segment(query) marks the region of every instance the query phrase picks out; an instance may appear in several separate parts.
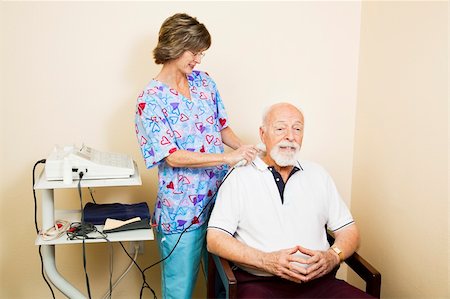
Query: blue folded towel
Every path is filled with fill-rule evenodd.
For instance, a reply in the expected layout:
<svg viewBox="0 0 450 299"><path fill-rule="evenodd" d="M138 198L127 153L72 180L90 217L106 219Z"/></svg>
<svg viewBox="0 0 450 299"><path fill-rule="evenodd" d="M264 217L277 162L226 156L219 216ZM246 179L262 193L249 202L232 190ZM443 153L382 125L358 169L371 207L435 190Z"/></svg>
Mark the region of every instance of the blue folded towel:
<svg viewBox="0 0 450 299"><path fill-rule="evenodd" d="M83 219L85 223L91 223L95 225L101 225L105 224L106 219L110 218L124 221L136 217L140 217L141 219L145 219L150 220L150 214L148 206L146 202L130 204L115 203L109 204L96 204L89 202L85 206L83 210Z"/></svg>

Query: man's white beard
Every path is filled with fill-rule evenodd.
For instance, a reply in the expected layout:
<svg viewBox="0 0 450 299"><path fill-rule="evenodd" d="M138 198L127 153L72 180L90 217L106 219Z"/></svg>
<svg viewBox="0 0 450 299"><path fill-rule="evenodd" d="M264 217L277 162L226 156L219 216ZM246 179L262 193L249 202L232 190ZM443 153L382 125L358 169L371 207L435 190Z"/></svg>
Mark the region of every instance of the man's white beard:
<svg viewBox="0 0 450 299"><path fill-rule="evenodd" d="M285 141L281 141L271 149L270 154L271 158L273 159L278 166L284 167L291 166L295 166L297 161L298 155L300 151L300 145L294 142ZM293 151L285 153L280 150L281 147L290 147L296 149Z"/></svg>

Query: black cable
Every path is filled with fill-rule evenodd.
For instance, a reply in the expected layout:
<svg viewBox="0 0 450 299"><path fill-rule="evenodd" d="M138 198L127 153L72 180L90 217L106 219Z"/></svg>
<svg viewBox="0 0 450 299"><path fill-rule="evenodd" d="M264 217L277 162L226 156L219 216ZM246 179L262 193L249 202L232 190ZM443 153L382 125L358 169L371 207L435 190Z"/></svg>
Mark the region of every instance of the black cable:
<svg viewBox="0 0 450 299"><path fill-rule="evenodd" d="M35 182L35 171L38 164L45 164L46 160L47 159L43 159L36 162L33 167L32 174L32 188L34 200L34 219L36 232L38 235L39 231L39 230L37 222L37 207L36 192L34 188Z"/></svg>
<svg viewBox="0 0 450 299"><path fill-rule="evenodd" d="M92 190L89 186L88 189L90 193L91 197L91 198L94 203L95 205L96 203L96 202L92 192Z"/></svg>
<svg viewBox="0 0 450 299"><path fill-rule="evenodd" d="M140 292L140 298L142 298L143 290L146 288L148 288L152 293L154 297L154 299L158 299L157 298L155 291L150 287L151 286L147 283L144 271L141 268L133 258L128 252L125 248L122 242L119 242L124 251L127 255L132 261L136 266L141 273L143 281L143 283Z"/></svg>
<svg viewBox="0 0 450 299"><path fill-rule="evenodd" d="M87 271L86 255L86 251L85 240L87 237L86 229L84 220L83 207L82 197L81 186L81 181L85 173L81 172L79 174L78 191L80 199L81 224L81 232L83 237L82 240L83 263L83 264L85 275L86 285L89 299L92 299L91 295L89 279Z"/></svg>
<svg viewBox="0 0 450 299"><path fill-rule="evenodd" d="M109 294L109 298L111 299L112 297L112 291L113 289L112 284L113 266L113 247L110 241L106 238L107 241L109 246L110 252L110 265L109 286L109 290L110 288Z"/></svg>
<svg viewBox="0 0 450 299"><path fill-rule="evenodd" d="M94 225L90 223L85 223L83 226L81 222L74 222L72 223L71 223L69 228L66 233L68 237L69 240L74 240L91 239L95 239L88 236L88 234L92 232L96 232L100 233ZM106 235L102 237L105 238Z"/></svg>
<svg viewBox="0 0 450 299"><path fill-rule="evenodd" d="M47 159L41 159L34 164L32 172L32 187L34 202L34 218L36 233L39 234L39 230L37 222L37 204L36 193L34 188L35 182L35 171L38 164L45 164L46 160ZM52 294L52 298L55 299L55 295L53 290L50 284L46 278L45 276L43 260L41 249L41 245L39 245L39 249L38 250L40 258L41 266L41 274L43 278L50 290Z"/></svg>
<svg viewBox="0 0 450 299"><path fill-rule="evenodd" d="M108 243L110 248L110 267L109 286L109 290L110 288L109 294L109 298L113 297L112 296L112 289L113 291L112 282L112 277L113 273L112 269L113 249L112 243L111 242L107 237L107 235L102 232L98 231L96 227L92 225L93 229L92 231L99 232ZM89 186L88 189L90 193L92 201L96 204L96 202L92 192L92 190ZM88 238L89 240L89 238L86 234L86 238ZM83 216L81 217L84 217L84 213ZM88 231L87 234L89 233Z"/></svg>

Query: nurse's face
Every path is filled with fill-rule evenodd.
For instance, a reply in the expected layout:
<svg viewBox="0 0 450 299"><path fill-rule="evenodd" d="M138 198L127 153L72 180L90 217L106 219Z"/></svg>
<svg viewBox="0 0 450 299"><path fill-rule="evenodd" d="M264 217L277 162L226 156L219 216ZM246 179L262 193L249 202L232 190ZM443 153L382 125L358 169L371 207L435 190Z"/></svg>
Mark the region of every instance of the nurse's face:
<svg viewBox="0 0 450 299"><path fill-rule="evenodd" d="M196 65L201 63L202 59L205 55L203 51L197 53L187 50L180 57L175 60L175 62L178 68L182 73L189 74L193 71Z"/></svg>

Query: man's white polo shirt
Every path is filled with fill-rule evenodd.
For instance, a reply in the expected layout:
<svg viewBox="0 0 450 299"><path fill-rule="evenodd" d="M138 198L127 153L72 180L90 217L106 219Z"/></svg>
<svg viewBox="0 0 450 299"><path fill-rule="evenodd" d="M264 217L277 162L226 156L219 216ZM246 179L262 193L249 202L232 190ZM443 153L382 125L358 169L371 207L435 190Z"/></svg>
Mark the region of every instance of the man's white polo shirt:
<svg viewBox="0 0 450 299"><path fill-rule="evenodd" d="M236 168L225 180L219 190L214 208L207 229L219 229L230 234L240 241L247 245L265 252L275 251L292 247L298 245L314 250L327 250L329 246L326 233L325 225L333 232L354 222L347 207L341 198L331 177L322 167L315 163L307 161L300 161L299 165L302 170L294 173L287 181L284 191L284 203L282 203L279 191L269 167L258 157L251 165ZM258 275L267 275L269 274L244 267L248 272Z"/></svg>

